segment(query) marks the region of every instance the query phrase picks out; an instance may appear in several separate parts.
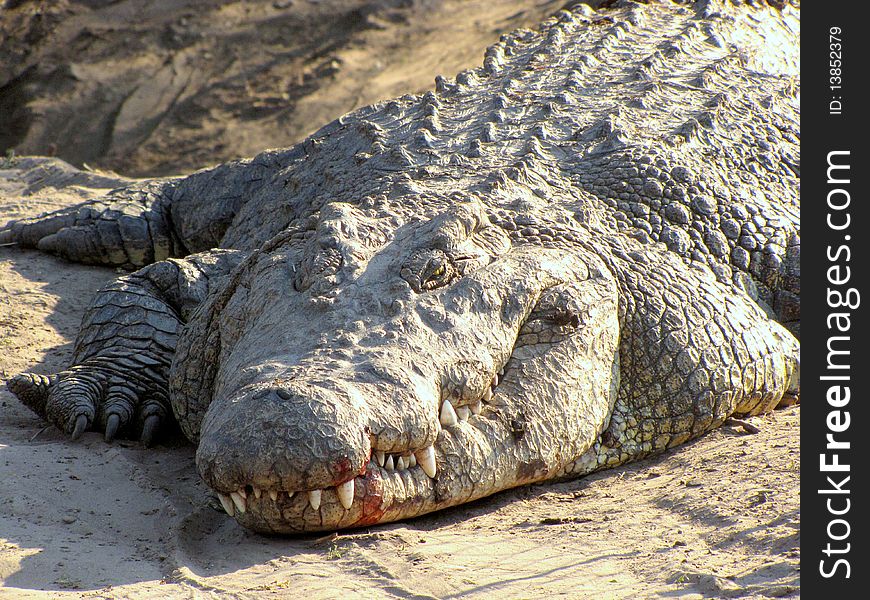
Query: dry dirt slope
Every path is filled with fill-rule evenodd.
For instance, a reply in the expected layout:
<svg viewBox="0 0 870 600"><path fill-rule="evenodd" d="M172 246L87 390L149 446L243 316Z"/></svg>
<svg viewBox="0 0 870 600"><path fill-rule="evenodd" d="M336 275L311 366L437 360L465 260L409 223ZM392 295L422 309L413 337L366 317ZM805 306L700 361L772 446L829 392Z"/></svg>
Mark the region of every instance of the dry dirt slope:
<svg viewBox="0 0 870 600"><path fill-rule="evenodd" d="M177 174L234 158L254 155L266 148L289 146L327 122L355 108L380 100L429 89L436 74L450 75L480 62L485 47L497 40L500 33L536 24L565 4L565 0L54 0L40 2L0 1L0 154L12 148L19 154L54 154L80 167L83 162L138 176Z"/></svg>

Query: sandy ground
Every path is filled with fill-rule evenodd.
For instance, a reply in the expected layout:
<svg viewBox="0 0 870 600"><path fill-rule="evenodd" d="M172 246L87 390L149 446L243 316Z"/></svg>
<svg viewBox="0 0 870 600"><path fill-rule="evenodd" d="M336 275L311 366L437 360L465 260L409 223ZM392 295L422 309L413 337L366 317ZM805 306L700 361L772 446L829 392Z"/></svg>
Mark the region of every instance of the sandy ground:
<svg viewBox="0 0 870 600"><path fill-rule="evenodd" d="M413 521L324 537L268 538L247 532L226 516L199 480L193 465L193 448L180 442L147 450L132 442L105 443L92 432L74 444L28 411L5 389L0 394L0 582L0 597L167 598L239 597L342 598L556 597L610 599L667 598L796 597L799 593L799 406L751 420L762 430L753 436L738 428L724 428L663 456L571 482L526 487ZM4 246L0 250L0 378L28 369L49 374L66 366L80 317L95 288L117 274L111 270L70 264L36 252ZM87 193L59 195L49 188L22 198L8 186L0 189L0 223L78 200Z"/></svg>

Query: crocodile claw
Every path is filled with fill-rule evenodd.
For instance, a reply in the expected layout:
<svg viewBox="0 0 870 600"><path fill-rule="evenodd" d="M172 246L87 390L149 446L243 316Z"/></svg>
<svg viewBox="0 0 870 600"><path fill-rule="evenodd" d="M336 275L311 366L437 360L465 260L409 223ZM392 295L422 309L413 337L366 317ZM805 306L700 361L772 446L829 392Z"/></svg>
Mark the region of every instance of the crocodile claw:
<svg viewBox="0 0 870 600"><path fill-rule="evenodd" d="M87 428L89 423L88 422L88 418L85 414L81 414L77 416L73 430L70 438L74 441L78 440Z"/></svg>
<svg viewBox="0 0 870 600"><path fill-rule="evenodd" d="M158 415L151 415L146 418L144 422L140 439L144 446L149 447L151 446L156 431L159 426L160 418Z"/></svg>
<svg viewBox="0 0 870 600"><path fill-rule="evenodd" d="M113 441L116 435L120 425L121 419L118 414L113 413L109 415L106 422L105 435L104 440L109 443Z"/></svg>

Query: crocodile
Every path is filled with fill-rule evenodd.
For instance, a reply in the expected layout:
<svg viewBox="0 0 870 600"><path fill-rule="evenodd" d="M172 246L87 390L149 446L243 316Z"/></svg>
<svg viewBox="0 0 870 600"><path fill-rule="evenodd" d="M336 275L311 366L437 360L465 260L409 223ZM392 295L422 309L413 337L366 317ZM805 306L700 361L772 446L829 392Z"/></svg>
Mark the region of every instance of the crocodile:
<svg viewBox="0 0 870 600"><path fill-rule="evenodd" d="M482 66L437 79L433 90L363 107L326 125L301 143L174 178L104 181L54 160L50 165L65 181L118 187L76 206L5 225L0 241L130 271L99 290L83 318L69 369L49 375L22 372L6 384L25 405L76 439L89 429L150 444L178 428L196 447L196 469L230 515L252 531L284 534L358 527L411 518L522 485L579 476L662 452L717 427L733 416L757 415L799 396L799 8L769 2L653 2L563 9L535 29L508 33L486 51ZM34 187L47 163L32 159L18 170Z"/></svg>

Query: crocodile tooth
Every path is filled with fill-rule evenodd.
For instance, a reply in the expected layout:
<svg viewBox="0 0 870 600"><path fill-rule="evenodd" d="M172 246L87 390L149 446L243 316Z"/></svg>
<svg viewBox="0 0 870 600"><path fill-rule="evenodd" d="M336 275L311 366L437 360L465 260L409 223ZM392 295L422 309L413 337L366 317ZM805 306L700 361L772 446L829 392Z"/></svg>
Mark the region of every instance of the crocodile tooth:
<svg viewBox="0 0 870 600"><path fill-rule="evenodd" d="M350 480L336 487L336 493L342 505L345 509L350 509L354 498L354 479L350 479Z"/></svg>
<svg viewBox="0 0 870 600"><path fill-rule="evenodd" d="M411 468L417 465L417 461L416 457L412 452L406 459L408 462L408 468Z"/></svg>
<svg viewBox="0 0 870 600"><path fill-rule="evenodd" d="M238 492L230 492L230 498L233 503L240 513L245 513L246 509L246 499L241 496Z"/></svg>
<svg viewBox="0 0 870 600"><path fill-rule="evenodd" d="M242 497L243 499L247 500L247 494L244 485L237 490L238 495Z"/></svg>
<svg viewBox="0 0 870 600"><path fill-rule="evenodd" d="M468 405L470 410L472 414L477 415L481 414L482 410L482 401L478 401L469 405ZM491 394L490 397L491 399ZM488 389L489 392L489 388Z"/></svg>
<svg viewBox="0 0 870 600"><path fill-rule="evenodd" d="M492 381L491 386L493 389L497 387L499 383L499 375L502 373L495 375Z"/></svg>
<svg viewBox="0 0 870 600"><path fill-rule="evenodd" d="M485 402L489 403L491 401L492 397L492 389L491 387L487 387L482 398L482 401Z"/></svg>
<svg viewBox="0 0 870 600"><path fill-rule="evenodd" d="M442 404L439 418L441 425L449 427L458 424L458 417L451 403L446 399Z"/></svg>
<svg viewBox="0 0 870 600"><path fill-rule="evenodd" d="M288 493L287 491L288 499L293 498L296 492L292 491L289 491Z"/></svg>
<svg viewBox="0 0 870 600"><path fill-rule="evenodd" d="M375 451L375 456L377 463L380 467L384 467L385 459L385 453L381 451Z"/></svg>
<svg viewBox="0 0 870 600"><path fill-rule="evenodd" d="M394 469L394 462L393 457L394 456L390 455L385 459L384 469L388 471L393 471Z"/></svg>
<svg viewBox="0 0 870 600"><path fill-rule="evenodd" d="M456 414L460 421L467 421L471 413L470 409L465 405L456 408Z"/></svg>
<svg viewBox="0 0 870 600"><path fill-rule="evenodd" d="M396 458L395 465L396 470L403 470L406 468L406 464L404 456L400 456Z"/></svg>
<svg viewBox="0 0 870 600"><path fill-rule="evenodd" d="M229 496L218 492L217 496L222 506L226 513L230 516L234 516L234 506L232 501Z"/></svg>
<svg viewBox="0 0 870 600"><path fill-rule="evenodd" d="M321 500L322 490L312 490L308 492L308 500L310 505L314 510L318 510L321 504Z"/></svg>
<svg viewBox="0 0 870 600"><path fill-rule="evenodd" d="M428 447L415 453L418 463L429 478L434 478L436 473L436 463L434 449L433 445Z"/></svg>
<svg viewBox="0 0 870 600"><path fill-rule="evenodd" d="M252 486L253 492L255 498L260 499L262 493L261 489L254 486Z"/></svg>
<svg viewBox="0 0 870 600"><path fill-rule="evenodd" d="M278 495L278 491L276 490L270 489L268 492L270 498L273 502L277 501Z"/></svg>

